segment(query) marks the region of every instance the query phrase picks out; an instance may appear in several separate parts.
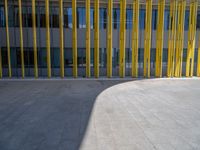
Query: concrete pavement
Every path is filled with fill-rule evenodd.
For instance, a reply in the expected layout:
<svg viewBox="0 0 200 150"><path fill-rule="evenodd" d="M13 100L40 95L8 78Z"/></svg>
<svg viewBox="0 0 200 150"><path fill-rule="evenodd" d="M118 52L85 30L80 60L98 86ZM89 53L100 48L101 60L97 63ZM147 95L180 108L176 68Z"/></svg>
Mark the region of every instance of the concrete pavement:
<svg viewBox="0 0 200 150"><path fill-rule="evenodd" d="M200 79L151 79L147 80L133 81L117 85L107 89L98 96L94 104L93 110L91 114L90 121L81 145L81 150L92 150L96 149L103 150L200 150Z"/></svg>
<svg viewBox="0 0 200 150"><path fill-rule="evenodd" d="M0 81L0 150L90 150L200 150L200 79L146 79L137 81L115 80L62 80L18 81Z"/></svg>

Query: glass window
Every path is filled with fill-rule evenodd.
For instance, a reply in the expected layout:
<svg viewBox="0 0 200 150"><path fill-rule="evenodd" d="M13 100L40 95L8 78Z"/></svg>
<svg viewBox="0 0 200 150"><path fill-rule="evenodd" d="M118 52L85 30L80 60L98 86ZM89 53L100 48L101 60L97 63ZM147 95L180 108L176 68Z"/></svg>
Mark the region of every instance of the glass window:
<svg viewBox="0 0 200 150"><path fill-rule="evenodd" d="M163 50L163 62L168 62L168 50L169 49L165 48Z"/></svg>
<svg viewBox="0 0 200 150"><path fill-rule="evenodd" d="M86 28L86 15L85 8L78 8L77 11L77 28Z"/></svg>
<svg viewBox="0 0 200 150"><path fill-rule="evenodd" d="M200 11L198 11L197 18L197 27L196 25L197 29L200 29Z"/></svg>
<svg viewBox="0 0 200 150"><path fill-rule="evenodd" d="M24 63L26 68L33 68L34 66L34 55L33 52L34 54L33 49L27 48L26 48L24 50Z"/></svg>
<svg viewBox="0 0 200 150"><path fill-rule="evenodd" d="M22 7L22 25L23 27L27 27L27 7Z"/></svg>
<svg viewBox="0 0 200 150"><path fill-rule="evenodd" d="M118 8L114 8L113 11L113 28L115 29L119 29L120 25L120 9Z"/></svg>
<svg viewBox="0 0 200 150"><path fill-rule="evenodd" d="M72 49L70 48L65 48L64 54L64 58L65 68L72 68L73 64L73 60Z"/></svg>
<svg viewBox="0 0 200 150"><path fill-rule="evenodd" d="M64 27L67 28L72 28L72 8L64 8Z"/></svg>
<svg viewBox="0 0 200 150"><path fill-rule="evenodd" d="M189 17L190 13L189 10L186 10L185 13L185 20L184 29L187 30L189 29Z"/></svg>
<svg viewBox="0 0 200 150"><path fill-rule="evenodd" d="M139 63L143 63L144 59L144 48L139 48L138 53L138 61Z"/></svg>
<svg viewBox="0 0 200 150"><path fill-rule="evenodd" d="M32 7L28 7L27 18L27 23L28 27L32 27Z"/></svg>
<svg viewBox="0 0 200 150"><path fill-rule="evenodd" d="M91 48L90 55L90 66L93 67L94 67L94 48Z"/></svg>
<svg viewBox="0 0 200 150"><path fill-rule="evenodd" d="M60 49L58 48L51 48L51 59L52 67L55 68L59 68L60 66Z"/></svg>
<svg viewBox="0 0 200 150"><path fill-rule="evenodd" d="M17 48L17 54L16 55L17 55L17 68L20 68L21 67L21 52L20 52L20 48ZM24 48L24 57L26 57L25 48ZM26 64L24 64L26 68ZM24 59L26 59L24 58Z"/></svg>
<svg viewBox="0 0 200 150"><path fill-rule="evenodd" d="M50 12L50 27L57 28L59 27L59 11L57 7L51 7Z"/></svg>
<svg viewBox="0 0 200 150"><path fill-rule="evenodd" d="M140 12L139 19L140 17L139 21L140 29L143 29L141 30L145 29L145 17L146 13L145 9L140 9Z"/></svg>
<svg viewBox="0 0 200 150"><path fill-rule="evenodd" d="M2 52L1 50L2 60L2 66L3 68L7 68L8 66L8 58L7 51L7 47L3 48L1 48Z"/></svg>
<svg viewBox="0 0 200 150"><path fill-rule="evenodd" d="M170 14L170 11L169 10L165 10L164 18L165 16L164 21L164 30L169 30Z"/></svg>
<svg viewBox="0 0 200 150"><path fill-rule="evenodd" d="M38 67L41 68L46 68L47 66L47 55L46 48L40 48L38 52Z"/></svg>
<svg viewBox="0 0 200 150"><path fill-rule="evenodd" d="M152 12L152 30L156 30L157 22L157 9L153 9Z"/></svg>
<svg viewBox="0 0 200 150"><path fill-rule="evenodd" d="M14 15L15 17L14 12L15 14L14 10L14 6L8 6L8 21L9 27L14 27Z"/></svg>
<svg viewBox="0 0 200 150"><path fill-rule="evenodd" d="M4 8L3 6L0 6L0 27L5 27L5 21Z"/></svg>
<svg viewBox="0 0 200 150"><path fill-rule="evenodd" d="M92 7L90 10L90 23L91 29L94 29L94 9Z"/></svg>
<svg viewBox="0 0 200 150"><path fill-rule="evenodd" d="M155 48L151 48L150 60L153 64L156 60L156 49Z"/></svg>
<svg viewBox="0 0 200 150"><path fill-rule="evenodd" d="M17 48L13 47L11 47L10 50L11 66L13 68L17 68Z"/></svg>
<svg viewBox="0 0 200 150"><path fill-rule="evenodd" d="M40 25L40 7L36 7L36 11L35 9L36 15L36 27L39 27ZM32 15L32 13L30 14ZM33 16L31 16L31 17L32 17Z"/></svg>
<svg viewBox="0 0 200 150"><path fill-rule="evenodd" d="M126 12L126 29L131 29L132 27L132 20L133 14L132 9L127 9Z"/></svg>
<svg viewBox="0 0 200 150"><path fill-rule="evenodd" d="M106 29L107 23L107 10L104 8L100 8L100 29Z"/></svg>
<svg viewBox="0 0 200 150"><path fill-rule="evenodd" d="M65 28L69 28L68 21L68 8L64 8L64 26Z"/></svg>
<svg viewBox="0 0 200 150"><path fill-rule="evenodd" d="M46 23L45 14L45 8L44 7L40 7L40 27L43 27L41 28L46 27Z"/></svg>
<svg viewBox="0 0 200 150"><path fill-rule="evenodd" d="M125 64L126 68L131 68L132 67L131 63L132 65L131 59L132 61L132 57L131 53L132 55L132 50L130 48L126 48L125 51Z"/></svg>
<svg viewBox="0 0 200 150"><path fill-rule="evenodd" d="M107 57L106 52L106 48L100 48L99 51L100 60L100 64L99 64L101 68L106 68L107 59L106 55Z"/></svg>
<svg viewBox="0 0 200 150"><path fill-rule="evenodd" d="M19 11L18 7L15 7L15 11L14 9L15 13L15 22L14 20L15 23L15 27L19 27ZM23 21L23 20L22 19L22 21Z"/></svg>
<svg viewBox="0 0 200 150"><path fill-rule="evenodd" d="M82 48L78 48L78 55L77 59L78 63L78 67L86 67L86 49Z"/></svg>
<svg viewBox="0 0 200 150"><path fill-rule="evenodd" d="M114 48L112 49L113 51L112 57L113 56L112 58L113 68L115 68L119 66L119 49L118 48Z"/></svg>

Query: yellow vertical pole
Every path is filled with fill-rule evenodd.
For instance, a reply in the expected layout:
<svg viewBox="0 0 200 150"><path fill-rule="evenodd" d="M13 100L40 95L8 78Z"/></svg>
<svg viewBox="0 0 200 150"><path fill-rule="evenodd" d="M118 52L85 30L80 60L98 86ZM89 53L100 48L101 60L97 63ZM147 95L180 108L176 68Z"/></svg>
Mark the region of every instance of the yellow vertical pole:
<svg viewBox="0 0 200 150"><path fill-rule="evenodd" d="M194 59L195 44L196 36L196 22L197 14L198 2L197 0L194 0L190 2L190 12L189 23L188 40L188 48L187 52L186 69L186 76L189 77L189 76L192 77L193 75Z"/></svg>
<svg viewBox="0 0 200 150"><path fill-rule="evenodd" d="M107 30L107 77L110 77L108 78L112 77L112 14L113 4L113 0L108 0L108 10L107 14L108 12L107 17L108 17Z"/></svg>
<svg viewBox="0 0 200 150"><path fill-rule="evenodd" d="M199 38L199 43L198 50L197 63L197 76L200 77L200 35Z"/></svg>
<svg viewBox="0 0 200 150"><path fill-rule="evenodd" d="M8 70L10 79L12 76L11 62L10 53L10 44L9 31L8 16L8 5L7 0L5 0L5 11L6 25L6 34L7 48L8 63Z"/></svg>
<svg viewBox="0 0 200 150"><path fill-rule="evenodd" d="M23 41L23 36L22 21L22 11L21 0L18 0L19 10L19 20L20 34L20 43L21 57L21 64L22 78L26 77L25 76L24 61L24 56Z"/></svg>
<svg viewBox="0 0 200 150"><path fill-rule="evenodd" d="M178 22L176 38L176 51L175 68L175 77L181 77L182 75L182 64L183 54L183 50L184 34L184 25L185 15L185 11L186 1L185 0L182 0L178 1Z"/></svg>
<svg viewBox="0 0 200 150"><path fill-rule="evenodd" d="M120 59L119 68L119 74L121 78L125 77L125 55L126 37L125 38L126 34L126 1L124 0L120 0L120 19L121 17L120 21L121 19L120 24L120 42L119 40L120 44L120 54L119 58L120 56L119 61Z"/></svg>
<svg viewBox="0 0 200 150"><path fill-rule="evenodd" d="M51 76L51 62L50 47L50 30L49 23L50 25L49 20L49 0L45 0L45 6L46 20L46 42L47 56L47 74L49 79Z"/></svg>
<svg viewBox="0 0 200 150"><path fill-rule="evenodd" d="M176 29L177 25L176 27L177 22L176 24L177 18L177 1L175 0L171 0L170 3L170 16L169 29L168 42L169 40L168 45L168 59L167 76L169 77L173 77L174 75L174 68L175 52L176 36Z"/></svg>
<svg viewBox="0 0 200 150"><path fill-rule="evenodd" d="M72 36L73 44L73 75L76 79L77 75L77 22L76 18L77 19L76 4L76 0L73 0L72 3L72 16L73 28L73 32L72 30L73 34Z"/></svg>
<svg viewBox="0 0 200 150"><path fill-rule="evenodd" d="M152 0L146 0L146 13L145 28L145 34L144 49L144 77L150 77L150 59L151 43L151 29L152 13Z"/></svg>
<svg viewBox="0 0 200 150"><path fill-rule="evenodd" d="M59 0L59 21L60 35L60 77L63 78L64 78L64 43L63 28L63 0Z"/></svg>
<svg viewBox="0 0 200 150"><path fill-rule="evenodd" d="M133 3L133 19L132 26L133 24L132 35L132 77L138 77L138 46L139 30L139 0L134 0Z"/></svg>
<svg viewBox="0 0 200 150"><path fill-rule="evenodd" d="M162 65L163 49L163 44L164 28L164 18L165 4L165 0L159 0L158 3L158 14L157 25L156 44L156 63L155 76L158 77L162 77Z"/></svg>
<svg viewBox="0 0 200 150"><path fill-rule="evenodd" d="M35 4L35 0L32 0L32 24L33 28L32 26L33 32L33 43L34 57L34 74L35 78L38 78L38 69L37 54L37 41L36 26L36 19Z"/></svg>
<svg viewBox="0 0 200 150"><path fill-rule="evenodd" d="M94 17L95 15L94 24L94 74L97 79L99 76L99 0L95 0L94 5L95 5L94 8Z"/></svg>
<svg viewBox="0 0 200 150"><path fill-rule="evenodd" d="M0 77L1 79L3 75L2 74L2 59L1 50L1 46L0 48Z"/></svg>
<svg viewBox="0 0 200 150"><path fill-rule="evenodd" d="M88 77L89 79L90 75L90 0L86 0L86 77Z"/></svg>

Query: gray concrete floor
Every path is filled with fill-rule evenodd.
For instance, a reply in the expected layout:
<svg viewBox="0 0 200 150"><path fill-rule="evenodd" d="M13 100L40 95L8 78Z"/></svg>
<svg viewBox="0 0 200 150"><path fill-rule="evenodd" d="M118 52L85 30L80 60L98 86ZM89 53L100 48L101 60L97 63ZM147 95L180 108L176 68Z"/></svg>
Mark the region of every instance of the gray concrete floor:
<svg viewBox="0 0 200 150"><path fill-rule="evenodd" d="M200 150L200 79L151 79L147 80L130 81L122 80L63 80L19 81L0 81L0 150L95 150Z"/></svg>

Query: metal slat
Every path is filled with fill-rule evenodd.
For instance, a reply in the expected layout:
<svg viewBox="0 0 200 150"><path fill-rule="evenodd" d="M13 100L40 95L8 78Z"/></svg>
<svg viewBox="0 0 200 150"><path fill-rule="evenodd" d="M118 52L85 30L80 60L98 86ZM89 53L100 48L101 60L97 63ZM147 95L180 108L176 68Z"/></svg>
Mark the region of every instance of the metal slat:
<svg viewBox="0 0 200 150"><path fill-rule="evenodd" d="M163 44L164 28L164 18L165 4L165 0L159 0L158 5L158 15L157 26L156 47L156 63L155 76L158 77L162 77L162 66L163 50Z"/></svg>
<svg viewBox="0 0 200 150"><path fill-rule="evenodd" d="M110 77L108 78L112 77L112 14L113 4L113 0L109 0L108 3L108 12L107 16L108 20L107 29L107 77Z"/></svg>
<svg viewBox="0 0 200 150"><path fill-rule="evenodd" d="M91 76L90 69L90 42L91 44L90 39L90 0L86 0L86 77L90 78L89 77Z"/></svg>
<svg viewBox="0 0 200 150"><path fill-rule="evenodd" d="M133 18L132 22L133 26L132 33L132 77L138 77L138 42L139 36L138 38L139 34L139 5L140 7L139 2L139 0L134 0L133 3Z"/></svg>
<svg viewBox="0 0 200 150"><path fill-rule="evenodd" d="M120 0L120 19L121 17L120 21L121 19L120 24L120 42L119 40L120 44L120 56L119 61L120 59L119 70L119 74L121 78L125 77L125 52L126 36L126 1L122 0Z"/></svg>
<svg viewBox="0 0 200 150"><path fill-rule="evenodd" d="M60 77L63 78L64 78L65 71L64 70L64 42L63 27L63 21L64 23L63 18L63 0L59 0L59 20L60 36Z"/></svg>
<svg viewBox="0 0 200 150"><path fill-rule="evenodd" d="M187 52L186 69L186 76L189 77L189 76L191 77L193 76L194 60L195 43L196 39L196 26L197 14L198 2L197 0L193 0L190 4L190 12L189 23L188 40L188 48Z"/></svg>
<svg viewBox="0 0 200 150"><path fill-rule="evenodd" d="M95 19L94 26L94 32L95 30L94 35L94 74L97 79L99 76L99 0L95 0L94 7L94 14L95 18L94 21Z"/></svg>
<svg viewBox="0 0 200 150"><path fill-rule="evenodd" d="M151 43L151 30L152 14L152 0L146 0L146 14L145 29L145 34L144 49L144 77L148 77L149 79L150 75L150 59Z"/></svg>

